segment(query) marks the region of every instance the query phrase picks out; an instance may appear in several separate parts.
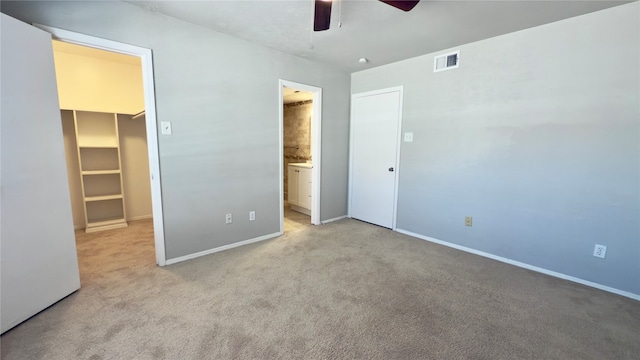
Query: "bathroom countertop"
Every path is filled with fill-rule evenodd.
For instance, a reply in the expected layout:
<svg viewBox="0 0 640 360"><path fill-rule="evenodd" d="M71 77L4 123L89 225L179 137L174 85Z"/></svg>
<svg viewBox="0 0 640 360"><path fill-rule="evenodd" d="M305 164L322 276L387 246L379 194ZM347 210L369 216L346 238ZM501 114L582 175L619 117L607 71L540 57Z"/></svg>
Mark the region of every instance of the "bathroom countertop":
<svg viewBox="0 0 640 360"><path fill-rule="evenodd" d="M287 165L292 166L301 167L311 169L313 167L312 164L313 163L290 163Z"/></svg>

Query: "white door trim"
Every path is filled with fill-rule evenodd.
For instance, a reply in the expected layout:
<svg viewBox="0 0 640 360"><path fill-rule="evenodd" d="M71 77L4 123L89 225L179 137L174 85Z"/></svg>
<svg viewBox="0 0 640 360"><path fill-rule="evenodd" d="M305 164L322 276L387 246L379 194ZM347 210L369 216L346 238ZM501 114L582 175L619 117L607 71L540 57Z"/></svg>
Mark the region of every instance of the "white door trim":
<svg viewBox="0 0 640 360"><path fill-rule="evenodd" d="M156 263L160 266L164 266L166 262L161 191L158 140L153 71L152 50L123 43L86 35L39 24L32 25L52 34L54 39L74 44L140 57L141 59L143 80L146 124L147 140L151 188L152 206L156 259Z"/></svg>
<svg viewBox="0 0 640 360"><path fill-rule="evenodd" d="M313 167L312 166L311 215L311 223L314 225L320 225L320 199L321 161L321 135L322 103L322 88L286 80L279 79L279 95L278 99L279 113L279 149L280 179L279 183L280 191L280 232L284 234L284 192L283 185L284 173L283 148L284 144L283 139L283 87L293 88L313 94L312 120L311 123L311 152Z"/></svg>
<svg viewBox="0 0 640 360"><path fill-rule="evenodd" d="M348 204L348 215L351 219L353 185L352 181L353 177L353 145L354 143L353 122L355 114L354 100L358 98L394 92L398 92L399 94L398 126L397 137L396 157L395 178L393 204L392 230L396 230L397 209L398 201L398 189L400 169L400 161L401 143L402 133L401 135L402 126L403 92L404 86L397 86L394 87L358 93L352 94L351 99L349 146L349 178L348 187L349 191Z"/></svg>

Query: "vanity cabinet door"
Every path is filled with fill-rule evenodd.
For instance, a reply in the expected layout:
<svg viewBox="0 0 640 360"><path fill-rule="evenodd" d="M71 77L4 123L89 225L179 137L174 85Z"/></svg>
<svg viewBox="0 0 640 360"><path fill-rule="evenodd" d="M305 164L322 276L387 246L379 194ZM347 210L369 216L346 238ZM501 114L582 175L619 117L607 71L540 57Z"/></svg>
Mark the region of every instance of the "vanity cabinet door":
<svg viewBox="0 0 640 360"><path fill-rule="evenodd" d="M298 200L298 205L302 207L311 210L311 169L300 168L298 174Z"/></svg>
<svg viewBox="0 0 640 360"><path fill-rule="evenodd" d="M299 178L298 174L299 169L296 167L288 166L288 197L287 201L292 205L298 205L298 178Z"/></svg>

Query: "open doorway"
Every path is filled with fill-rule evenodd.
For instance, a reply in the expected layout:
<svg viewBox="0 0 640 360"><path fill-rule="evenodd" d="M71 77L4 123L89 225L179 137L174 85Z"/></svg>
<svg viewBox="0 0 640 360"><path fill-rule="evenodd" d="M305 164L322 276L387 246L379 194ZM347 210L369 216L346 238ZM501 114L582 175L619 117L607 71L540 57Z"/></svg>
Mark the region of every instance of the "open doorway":
<svg viewBox="0 0 640 360"><path fill-rule="evenodd" d="M82 283L88 284L109 270L137 265L154 264L154 238L150 178L142 72L142 65L139 57L111 52L54 40L53 45L54 58L62 125L79 269Z"/></svg>
<svg viewBox="0 0 640 360"><path fill-rule="evenodd" d="M312 182L311 173L313 165L311 149L311 137L313 102L313 94L308 92L284 86L283 91L283 159L284 169L283 173L284 203L284 231L288 232L311 224L311 188Z"/></svg>
<svg viewBox="0 0 640 360"><path fill-rule="evenodd" d="M281 232L288 232L312 224L319 224L320 213L320 150L321 108L322 98L321 89L313 86L281 80L280 85L280 117L281 149L280 153L281 169Z"/></svg>
<svg viewBox="0 0 640 360"><path fill-rule="evenodd" d="M144 232L154 240L148 247L151 251L147 251L147 255L151 261L155 256L155 263L163 267L166 263L164 240L164 231L160 182L157 123L155 109L155 99L153 79L153 66L151 50L108 40L41 25L33 24L37 27L51 33L55 40L84 46L91 49L106 50L113 55L124 54L138 59L142 69L142 109L138 108L121 113L113 112L116 129L118 123L122 123L126 127L133 127L137 129L138 141L142 136L146 142L143 146L139 141L127 144L132 152L146 152L146 164L137 164L137 167L147 167L146 178L135 179L128 188L136 187L145 181L149 185L151 205L151 218L142 214L137 220L147 223L146 230L137 229L139 234ZM113 168L104 170L94 170L88 175L105 175L114 176ZM126 228L111 230L117 232ZM112 256L117 256L117 250ZM86 109L72 109L81 111ZM135 168L136 164L129 164ZM112 112L109 109L106 113Z"/></svg>

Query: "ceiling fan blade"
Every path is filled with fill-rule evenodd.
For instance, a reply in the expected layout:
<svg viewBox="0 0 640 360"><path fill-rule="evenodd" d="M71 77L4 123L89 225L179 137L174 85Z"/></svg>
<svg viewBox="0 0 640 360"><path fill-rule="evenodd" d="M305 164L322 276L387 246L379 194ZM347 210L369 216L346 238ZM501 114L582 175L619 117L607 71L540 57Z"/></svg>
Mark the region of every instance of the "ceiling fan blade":
<svg viewBox="0 0 640 360"><path fill-rule="evenodd" d="M404 11L407 12L414 8L419 2L419 0L411 1L403 1L383 0L378 0L380 1L387 4Z"/></svg>
<svg viewBox="0 0 640 360"><path fill-rule="evenodd" d="M329 29L330 26L332 1L328 0L315 0L314 28L314 31L321 31Z"/></svg>

